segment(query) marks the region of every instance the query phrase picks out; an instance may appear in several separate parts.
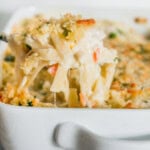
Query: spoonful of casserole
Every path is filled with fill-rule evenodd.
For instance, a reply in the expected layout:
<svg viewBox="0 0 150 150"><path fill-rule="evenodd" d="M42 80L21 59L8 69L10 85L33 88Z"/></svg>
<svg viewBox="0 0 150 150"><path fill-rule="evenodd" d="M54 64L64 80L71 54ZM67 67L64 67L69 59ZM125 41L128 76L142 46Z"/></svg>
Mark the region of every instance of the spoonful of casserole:
<svg viewBox="0 0 150 150"><path fill-rule="evenodd" d="M59 101L61 101L61 97L65 102L65 103L71 107L105 107L105 101L108 97L109 90L112 82L115 71L116 63L117 62L113 60L116 58L117 54L115 50L106 48L103 44L103 40L105 36L97 24L96 20L92 19L84 19L80 16L74 16L70 14L67 14L62 17L58 19L54 18L47 19L42 16L34 16L33 18L24 20L21 24L17 26L17 30L14 29L13 33L9 35L4 34L0 35L0 40L7 42L11 50L15 57L15 70L16 82L13 86L14 92L12 97L15 96L24 91L29 94L26 95L31 95L30 88L34 83L35 79L43 69L46 69L49 75L53 78L49 83L50 85L49 92L54 94L58 93L62 93L63 96L59 97Z"/></svg>

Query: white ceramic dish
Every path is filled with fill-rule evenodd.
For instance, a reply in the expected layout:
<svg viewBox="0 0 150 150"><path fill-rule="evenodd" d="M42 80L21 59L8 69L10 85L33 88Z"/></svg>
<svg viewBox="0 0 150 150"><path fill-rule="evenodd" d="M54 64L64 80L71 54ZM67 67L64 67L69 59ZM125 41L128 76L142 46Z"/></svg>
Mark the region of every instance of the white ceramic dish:
<svg viewBox="0 0 150 150"><path fill-rule="evenodd" d="M53 141L53 133L56 126L60 123L68 121L77 123L87 127L94 132L102 136L111 137L124 137L140 135L146 134L150 134L150 110L137 110L105 109L88 109L52 108L40 108L20 107L8 105L0 103L0 140L5 150L58 150L58 148ZM94 10L89 8L80 9L78 8L74 9L68 8L58 8L60 9L52 8L50 10L45 7L44 9L36 9L32 7L21 9L14 14L5 28L4 32L9 33L13 24L22 18L30 16L38 12L49 12L49 14L53 16L57 16L66 12L70 12L82 14L89 17L104 18L109 18L123 21L132 25L140 31L144 33L143 27L134 25L132 21L134 16L144 16L148 17L148 14L150 14L150 10L125 10L103 9L95 8ZM5 43L0 43L0 52L4 52L6 45ZM66 135L70 133L66 133Z"/></svg>

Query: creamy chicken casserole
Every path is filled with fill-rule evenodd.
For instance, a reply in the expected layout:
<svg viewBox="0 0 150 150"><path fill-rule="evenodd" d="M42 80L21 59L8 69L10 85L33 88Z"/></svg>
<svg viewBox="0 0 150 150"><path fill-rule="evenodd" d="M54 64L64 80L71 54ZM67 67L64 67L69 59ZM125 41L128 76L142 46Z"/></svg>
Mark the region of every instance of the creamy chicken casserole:
<svg viewBox="0 0 150 150"><path fill-rule="evenodd" d="M66 14L60 18L47 18L42 15L35 15L34 17L25 19L14 26L11 34L6 36L5 39L8 43L8 47L5 51L1 65L0 79L1 77L0 101L9 104L21 106L70 107L109 108L146 108L150 107L150 41L133 29L124 24L112 21L106 20L85 19L80 16L74 16L70 14Z"/></svg>

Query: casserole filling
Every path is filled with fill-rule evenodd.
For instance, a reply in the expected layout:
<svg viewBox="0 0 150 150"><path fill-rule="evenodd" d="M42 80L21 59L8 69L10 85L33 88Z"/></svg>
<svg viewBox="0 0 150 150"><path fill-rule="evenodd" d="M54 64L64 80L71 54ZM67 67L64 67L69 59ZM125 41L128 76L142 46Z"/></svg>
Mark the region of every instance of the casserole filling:
<svg viewBox="0 0 150 150"><path fill-rule="evenodd" d="M75 107L108 108L138 108L149 107L149 103L150 91L148 86L150 74L149 63L150 65L150 44L143 36L138 34L134 30L119 23L108 21L97 21L93 19L84 19L80 16L74 16L70 14L67 14L59 19L53 18L48 19L41 15L37 15L31 18L25 19L21 22L15 25L11 34L7 37L8 47L4 55L2 66L0 100L5 103L23 106L36 106L59 107Z"/></svg>

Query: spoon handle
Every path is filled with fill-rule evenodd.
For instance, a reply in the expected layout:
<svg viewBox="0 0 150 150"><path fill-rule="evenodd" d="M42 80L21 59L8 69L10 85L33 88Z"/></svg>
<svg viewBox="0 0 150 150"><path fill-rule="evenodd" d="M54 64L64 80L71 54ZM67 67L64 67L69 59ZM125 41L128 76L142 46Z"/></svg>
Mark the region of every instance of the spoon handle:
<svg viewBox="0 0 150 150"><path fill-rule="evenodd" d="M63 123L57 126L54 135L55 141L57 145L61 148L68 150L149 150L150 148L150 141L141 141L131 140L125 139L125 140L110 138L99 136L93 133L87 129L81 126L74 123L66 122L67 123Z"/></svg>

